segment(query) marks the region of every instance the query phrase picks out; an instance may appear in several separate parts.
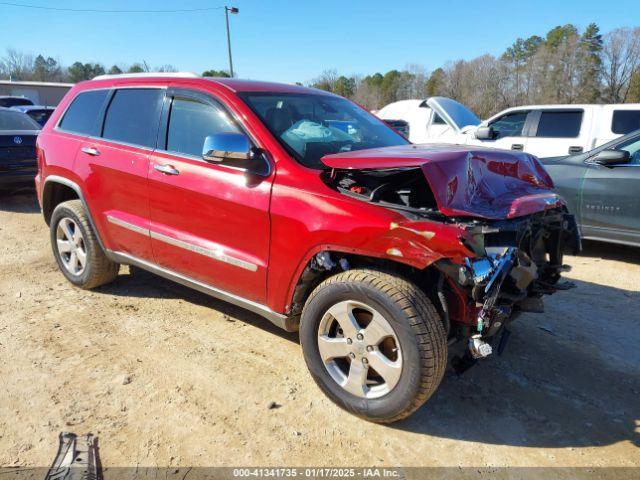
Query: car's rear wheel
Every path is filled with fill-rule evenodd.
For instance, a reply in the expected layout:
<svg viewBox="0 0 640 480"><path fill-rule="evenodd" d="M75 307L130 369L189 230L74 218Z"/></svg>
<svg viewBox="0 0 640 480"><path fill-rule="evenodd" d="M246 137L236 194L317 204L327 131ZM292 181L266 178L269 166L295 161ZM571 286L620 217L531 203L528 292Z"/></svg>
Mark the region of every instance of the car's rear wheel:
<svg viewBox="0 0 640 480"><path fill-rule="evenodd" d="M61 271L70 282L79 287L86 289L90 289L110 282L117 277L120 265L107 258L98 241L89 221L88 217L80 200L71 200L59 204L53 211L50 224L51 243L54 255Z"/></svg>
<svg viewBox="0 0 640 480"><path fill-rule="evenodd" d="M301 320L300 337L306 362L314 379L323 391L339 406L368 420L389 423L405 418L422 405L432 394L440 383L446 367L447 351L446 338L440 317L427 296L416 286L400 277L372 270L350 270L331 277L319 285L311 294L304 307Z"/></svg>

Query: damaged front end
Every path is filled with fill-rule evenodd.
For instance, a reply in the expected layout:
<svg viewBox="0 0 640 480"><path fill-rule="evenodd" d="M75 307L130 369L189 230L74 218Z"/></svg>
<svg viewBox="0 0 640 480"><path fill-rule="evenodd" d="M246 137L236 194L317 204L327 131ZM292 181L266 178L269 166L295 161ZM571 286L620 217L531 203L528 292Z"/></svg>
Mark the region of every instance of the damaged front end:
<svg viewBox="0 0 640 480"><path fill-rule="evenodd" d="M565 250L575 253L581 248L577 225L561 198L554 192L552 182L536 158L527 154L453 146L407 146L326 156L322 161L331 168L325 174L325 182L345 195L394 210L407 219L391 226L391 232L384 237L387 254L401 256L406 263L408 255L417 258L440 272L437 289L441 312L451 340L469 339L469 357L481 358L491 353L490 341L522 312L543 312L542 296L572 287L569 283L559 281L562 273L570 268L562 263Z"/></svg>
<svg viewBox="0 0 640 480"><path fill-rule="evenodd" d="M455 296L457 300L458 337L470 337L469 351L474 358L484 357L492 352L485 341L493 337L520 314L524 312L542 313L544 309L542 296L570 288L572 284L560 281L562 272L568 271L570 267L562 263L565 250L574 253L580 250L580 241L574 217L561 207L507 221L489 222L474 222L463 227L474 240L467 245L477 256L465 258L464 264L457 264L448 259L439 260L434 265L447 276L448 297Z"/></svg>

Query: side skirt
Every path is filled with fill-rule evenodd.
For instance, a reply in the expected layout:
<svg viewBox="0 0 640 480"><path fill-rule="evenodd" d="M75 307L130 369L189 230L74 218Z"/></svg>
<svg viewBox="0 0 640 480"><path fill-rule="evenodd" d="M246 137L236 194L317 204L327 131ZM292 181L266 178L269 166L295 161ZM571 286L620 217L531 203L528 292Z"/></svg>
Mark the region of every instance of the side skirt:
<svg viewBox="0 0 640 480"><path fill-rule="evenodd" d="M122 252L117 252L110 250L106 250L107 256L113 261L122 264L132 265L201 292L253 312L267 319L277 326L287 331L291 332L298 331L297 322L294 318L275 312L266 306L243 298L234 294L227 292L158 265Z"/></svg>

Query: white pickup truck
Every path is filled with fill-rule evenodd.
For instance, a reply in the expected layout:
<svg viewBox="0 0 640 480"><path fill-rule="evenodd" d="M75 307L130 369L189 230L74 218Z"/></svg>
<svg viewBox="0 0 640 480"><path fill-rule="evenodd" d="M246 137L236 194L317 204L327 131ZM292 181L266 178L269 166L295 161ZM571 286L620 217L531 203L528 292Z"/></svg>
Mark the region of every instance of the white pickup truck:
<svg viewBox="0 0 640 480"><path fill-rule="evenodd" d="M392 103L384 107L376 113L381 119L389 121L404 121L408 123L409 140L414 143L448 143L480 145L528 152L542 158L575 154L590 150L609 141L640 128L640 104L621 104L599 105L593 104L571 105L539 105L515 107L504 110L483 122L468 108L456 101L445 97L432 97L425 100L406 100Z"/></svg>

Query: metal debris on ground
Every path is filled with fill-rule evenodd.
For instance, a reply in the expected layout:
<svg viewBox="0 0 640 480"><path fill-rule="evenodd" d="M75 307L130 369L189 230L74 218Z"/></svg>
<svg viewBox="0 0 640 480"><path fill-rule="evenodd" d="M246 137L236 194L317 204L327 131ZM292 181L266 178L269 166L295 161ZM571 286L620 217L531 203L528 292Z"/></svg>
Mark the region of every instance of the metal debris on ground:
<svg viewBox="0 0 640 480"><path fill-rule="evenodd" d="M97 439L91 434L80 436L70 432L62 432L59 436L60 441L57 454L44 480L100 480L102 479L97 452Z"/></svg>

